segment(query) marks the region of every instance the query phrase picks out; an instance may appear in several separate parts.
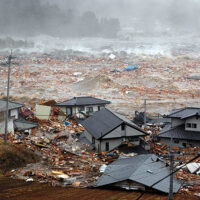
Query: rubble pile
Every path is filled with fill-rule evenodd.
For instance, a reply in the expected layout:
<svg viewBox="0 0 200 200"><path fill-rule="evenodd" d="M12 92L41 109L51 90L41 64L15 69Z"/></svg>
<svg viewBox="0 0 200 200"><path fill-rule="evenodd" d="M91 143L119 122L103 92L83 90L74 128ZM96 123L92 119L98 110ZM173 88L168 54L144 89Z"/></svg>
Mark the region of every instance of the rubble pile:
<svg viewBox="0 0 200 200"><path fill-rule="evenodd" d="M129 115L133 115L132 111L143 107L143 98L153 99L148 104L148 112L152 111L164 113L176 107L184 106L189 102L194 104L198 104L199 92L199 81L185 78L191 74L195 74L198 70L199 62L198 58L171 57L136 57L115 55L114 60L105 55L99 56L85 56L66 54L61 55L63 56L52 54L45 54L33 53L26 55L18 55L16 59L17 64L13 63L11 73L11 95L17 98L29 97L30 99L54 99L59 102L74 96L88 96L93 95L104 99L108 96L112 103L111 107ZM5 95L6 82L7 78L7 68L1 68L0 70L2 77L0 83L1 96ZM3 56L0 56L0 60L5 60ZM130 67L137 63L137 67ZM163 106L163 110L158 109ZM159 99L159 102L153 101ZM63 97L63 91L65 94Z"/></svg>

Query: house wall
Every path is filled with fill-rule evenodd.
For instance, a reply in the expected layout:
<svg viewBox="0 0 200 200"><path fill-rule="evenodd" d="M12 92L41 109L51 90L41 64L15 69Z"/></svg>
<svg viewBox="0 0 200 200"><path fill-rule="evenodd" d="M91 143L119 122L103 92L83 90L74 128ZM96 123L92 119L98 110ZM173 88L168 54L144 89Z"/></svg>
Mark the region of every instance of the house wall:
<svg viewBox="0 0 200 200"><path fill-rule="evenodd" d="M105 153L106 149L106 142L110 143L109 144L109 151L117 147L123 142L123 138L116 138L114 139L102 139L101 141L97 140L95 140L95 147L97 151L104 151Z"/></svg>
<svg viewBox="0 0 200 200"><path fill-rule="evenodd" d="M98 108L98 106L100 106L100 110L101 109L105 107L104 105L87 105L89 106L84 106L84 111L80 111L82 112L86 114L87 114L87 108L89 107L93 107L93 112L90 113L93 114L93 113L99 111ZM70 115L71 113L71 108L67 107L62 107L61 105L60 109L65 113L68 115ZM74 114L79 113L79 110L80 106L76 106L72 107L72 114L72 115L76 115Z"/></svg>
<svg viewBox="0 0 200 200"><path fill-rule="evenodd" d="M179 140L178 144L177 142L176 144L174 141L173 139L172 146L176 147L180 147L184 146L183 143L186 143L186 147L189 147L194 146L192 147L199 146L200 145L200 141L195 141L183 140ZM171 139L169 138L160 138L160 140L159 141L164 143L165 144L169 146L170 144Z"/></svg>
<svg viewBox="0 0 200 200"><path fill-rule="evenodd" d="M186 119L185 124L185 130L192 131L196 131L200 132L200 118L196 119L196 116ZM187 123L191 123L192 124L193 123L197 125L197 128L191 128L193 127L190 128L186 126Z"/></svg>
<svg viewBox="0 0 200 200"><path fill-rule="evenodd" d="M12 132L10 133L14 134L14 128L13 119L8 119L8 132ZM0 122L0 134L4 134L5 132L5 121L6 120Z"/></svg>
<svg viewBox="0 0 200 200"><path fill-rule="evenodd" d="M19 117L19 110L17 109L12 109L14 110L10 110L10 117L14 117L16 119L20 118Z"/></svg>
<svg viewBox="0 0 200 200"><path fill-rule="evenodd" d="M184 124L184 120L179 119L175 118L171 118L171 123L172 127L178 126L179 125Z"/></svg>
<svg viewBox="0 0 200 200"><path fill-rule="evenodd" d="M105 138L103 139L110 138L123 137L127 137L127 136L129 137L134 136L132 137L139 136L143 135L144 134L134 128L130 126L126 125L125 126L125 130L122 130L122 126L120 126L115 129L111 132L102 138Z"/></svg>
<svg viewBox="0 0 200 200"><path fill-rule="evenodd" d="M92 143L92 135L89 133L88 132L86 129L84 132L87 139Z"/></svg>
<svg viewBox="0 0 200 200"><path fill-rule="evenodd" d="M132 127L128 126L126 126L126 136L139 136L144 135L144 134Z"/></svg>
<svg viewBox="0 0 200 200"><path fill-rule="evenodd" d="M122 133L124 132L125 133L125 131L124 131L121 130L121 126L119 126L119 127L115 129L111 132L102 138L105 139L110 138L123 137L121 136L126 135Z"/></svg>

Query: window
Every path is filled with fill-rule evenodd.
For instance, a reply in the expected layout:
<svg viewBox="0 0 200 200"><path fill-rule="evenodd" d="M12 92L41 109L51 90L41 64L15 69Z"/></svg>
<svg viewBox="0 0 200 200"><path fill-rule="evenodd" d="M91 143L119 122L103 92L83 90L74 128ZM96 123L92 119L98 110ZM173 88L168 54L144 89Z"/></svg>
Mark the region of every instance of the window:
<svg viewBox="0 0 200 200"><path fill-rule="evenodd" d="M174 143L178 143L177 144L179 143L179 139L174 139Z"/></svg>
<svg viewBox="0 0 200 200"><path fill-rule="evenodd" d="M192 124L192 128L197 128L197 124L193 123Z"/></svg>
<svg viewBox="0 0 200 200"><path fill-rule="evenodd" d="M122 124L121 126L121 130L124 131L125 129L125 124Z"/></svg>
<svg viewBox="0 0 200 200"><path fill-rule="evenodd" d="M93 107L87 107L86 110L88 112L93 112Z"/></svg>
<svg viewBox="0 0 200 200"><path fill-rule="evenodd" d="M81 106L77 109L81 112L82 111L85 111L85 107L84 106Z"/></svg>
<svg viewBox="0 0 200 200"><path fill-rule="evenodd" d="M95 144L95 139L96 138L92 137L92 144Z"/></svg>
<svg viewBox="0 0 200 200"><path fill-rule="evenodd" d="M186 127L188 128L191 128L191 123L186 123Z"/></svg>
<svg viewBox="0 0 200 200"><path fill-rule="evenodd" d="M109 151L109 142L106 142L105 147L106 151Z"/></svg>

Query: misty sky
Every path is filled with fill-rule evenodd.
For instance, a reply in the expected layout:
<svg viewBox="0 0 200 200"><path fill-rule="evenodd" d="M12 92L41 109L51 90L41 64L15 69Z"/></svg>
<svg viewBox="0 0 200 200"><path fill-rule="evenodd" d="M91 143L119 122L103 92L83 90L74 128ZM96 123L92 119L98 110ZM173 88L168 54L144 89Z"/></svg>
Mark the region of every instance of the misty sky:
<svg viewBox="0 0 200 200"><path fill-rule="evenodd" d="M200 6L200 0L34 0L0 0L0 27L4 32L4 34L9 33L14 33L15 29L20 34L27 29L32 28L37 34L40 31L45 34L48 32L56 36L56 28L60 35L64 35L69 31L74 29L71 34L71 36L84 29L82 35L86 35L91 30L89 29L98 30L97 32L102 32L101 35L105 35L105 31L113 28L111 25L112 21L101 24L101 18L118 18L120 23L121 27L129 26L135 30L141 30L148 33L157 31L158 30L165 31L167 30L172 33L179 32L191 32L198 33L200 29L200 20L199 16ZM82 17L86 11L91 11L95 14L89 13L93 17L93 21L90 20L82 22ZM118 22L114 21L113 20L115 29L118 30ZM73 16L70 14L69 9L73 10ZM36 4L41 4L46 6L42 7L38 5L38 9ZM50 6L45 5L48 1ZM60 10L59 11L56 7L57 5ZM116 35L114 33L110 34L108 35ZM76 27L82 28L80 30ZM99 34L92 34L96 36ZM90 25L93 23L92 28ZM69 20L73 17L73 20Z"/></svg>

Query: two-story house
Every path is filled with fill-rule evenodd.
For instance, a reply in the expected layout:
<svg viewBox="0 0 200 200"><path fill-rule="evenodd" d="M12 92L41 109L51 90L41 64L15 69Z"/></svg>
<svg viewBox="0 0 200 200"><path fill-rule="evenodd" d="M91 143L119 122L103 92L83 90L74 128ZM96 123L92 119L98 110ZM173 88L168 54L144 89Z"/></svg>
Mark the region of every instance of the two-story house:
<svg viewBox="0 0 200 200"><path fill-rule="evenodd" d="M79 113L82 113L86 115L86 116L90 116L97 111L99 111L103 108L104 108L106 104L110 104L112 102L96 98L90 96L86 96L84 97L75 97L66 101L55 104L55 106L58 106L65 114L69 116L73 116Z"/></svg>
<svg viewBox="0 0 200 200"><path fill-rule="evenodd" d="M8 111L9 109L8 116L8 132L10 132L14 134L14 122L13 122L14 120L19 118L19 108L20 108L24 105L19 103L9 101L8 106ZM5 132L5 128L6 112L6 100L0 100L0 134L2 134Z"/></svg>
<svg viewBox="0 0 200 200"><path fill-rule="evenodd" d="M142 138L146 136L147 134L135 124L120 114L113 112L112 111L105 108L104 108L99 111L95 113L81 123L85 129L85 133L84 131L85 136L89 142L93 145L98 152L106 151L110 151L115 148L126 142L130 143L135 146L141 145L142 141ZM146 150L148 150L148 146L146 146Z"/></svg>
<svg viewBox="0 0 200 200"><path fill-rule="evenodd" d="M171 120L171 124L165 126L161 132L157 135L158 140L168 145L170 144L171 139L172 137L172 145L175 146L184 147L195 146L199 146L200 144L200 108L190 107L186 107L184 108L178 109L171 112L168 116Z"/></svg>

